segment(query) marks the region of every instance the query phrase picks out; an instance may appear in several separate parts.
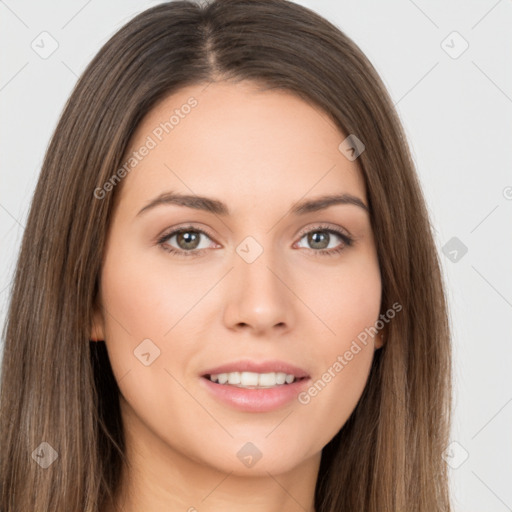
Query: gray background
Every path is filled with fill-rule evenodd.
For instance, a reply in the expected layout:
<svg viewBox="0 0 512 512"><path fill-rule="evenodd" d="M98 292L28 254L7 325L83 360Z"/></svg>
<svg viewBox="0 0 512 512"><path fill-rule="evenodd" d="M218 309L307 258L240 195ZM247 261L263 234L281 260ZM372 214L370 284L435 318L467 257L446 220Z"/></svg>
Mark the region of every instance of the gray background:
<svg viewBox="0 0 512 512"><path fill-rule="evenodd" d="M333 0L303 1L297 2L316 10L347 33L363 50L380 73L393 98L407 134L437 234L436 240L442 260L450 304L454 346L455 394L455 414L451 445L445 454L450 464L455 511L504 512L512 508L512 385L510 370L512 363L511 323L512 303L512 174L511 170L512 72L512 0L458 1L395 0L384 2ZM101 2L81 0L44 2L0 0L0 44L2 48L0 72L0 143L1 165L0 210L0 325L4 324L10 284L28 210L46 147L59 115L79 74L109 36L139 12L160 2L138 0ZM53 44L59 46L48 56Z"/></svg>

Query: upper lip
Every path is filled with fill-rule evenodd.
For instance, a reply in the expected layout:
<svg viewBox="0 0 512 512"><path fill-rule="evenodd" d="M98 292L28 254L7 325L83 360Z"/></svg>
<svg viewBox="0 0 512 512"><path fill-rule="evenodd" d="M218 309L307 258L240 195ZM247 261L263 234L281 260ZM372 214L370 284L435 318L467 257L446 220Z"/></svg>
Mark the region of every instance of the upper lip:
<svg viewBox="0 0 512 512"><path fill-rule="evenodd" d="M298 378L306 378L310 375L304 370L294 365L279 360L265 361L241 360L221 365L207 370L202 373L202 376L212 375L213 374L217 375L222 373L243 372L267 373L276 372L280 372L292 375Z"/></svg>

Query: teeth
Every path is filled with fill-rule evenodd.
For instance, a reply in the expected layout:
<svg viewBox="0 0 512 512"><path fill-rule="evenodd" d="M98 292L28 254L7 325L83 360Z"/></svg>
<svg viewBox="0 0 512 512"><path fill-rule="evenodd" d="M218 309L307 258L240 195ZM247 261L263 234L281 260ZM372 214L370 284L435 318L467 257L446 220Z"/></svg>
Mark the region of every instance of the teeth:
<svg viewBox="0 0 512 512"><path fill-rule="evenodd" d="M259 375L257 385L262 386L268 387L269 386L275 386L277 382L276 381L276 374L274 373L264 373L266 374L261 374Z"/></svg>
<svg viewBox="0 0 512 512"><path fill-rule="evenodd" d="M261 373L247 372L233 372L229 373L213 374L209 377L212 382L217 382L220 384L227 384L247 388L264 388L273 387L277 385L290 384L295 381L295 375L287 374L280 372Z"/></svg>
<svg viewBox="0 0 512 512"><path fill-rule="evenodd" d="M221 374L218 376L218 380L220 384L225 384L228 380L228 374L223 373L225 374Z"/></svg>
<svg viewBox="0 0 512 512"><path fill-rule="evenodd" d="M258 386L259 384L259 374L250 372L241 372L240 377L241 382L240 385L244 387L253 386Z"/></svg>
<svg viewBox="0 0 512 512"><path fill-rule="evenodd" d="M239 372L231 372L233 373L225 374L223 375L227 375L227 382L234 385L241 384L241 377Z"/></svg>
<svg viewBox="0 0 512 512"><path fill-rule="evenodd" d="M276 384L281 385L285 383L286 379L286 374L284 373L276 373Z"/></svg>

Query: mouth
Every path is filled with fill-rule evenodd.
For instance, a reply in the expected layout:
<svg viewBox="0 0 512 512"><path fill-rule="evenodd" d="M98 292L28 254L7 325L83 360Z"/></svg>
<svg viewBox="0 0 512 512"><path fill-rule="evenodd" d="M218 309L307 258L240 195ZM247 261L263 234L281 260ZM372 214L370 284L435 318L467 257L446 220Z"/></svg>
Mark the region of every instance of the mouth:
<svg viewBox="0 0 512 512"><path fill-rule="evenodd" d="M291 373L281 372L270 372L262 373L246 371L235 371L236 372L211 373L202 376L214 383L227 386L232 386L247 389L269 389L282 386L287 386L299 381L309 378L305 376L300 377Z"/></svg>
<svg viewBox="0 0 512 512"><path fill-rule="evenodd" d="M301 368L282 361L266 361L262 362L243 360L222 365L207 370L200 375L204 388L211 396L225 405L243 412L263 413L279 409L293 403L297 398L298 394L310 384L311 378L309 374Z"/></svg>

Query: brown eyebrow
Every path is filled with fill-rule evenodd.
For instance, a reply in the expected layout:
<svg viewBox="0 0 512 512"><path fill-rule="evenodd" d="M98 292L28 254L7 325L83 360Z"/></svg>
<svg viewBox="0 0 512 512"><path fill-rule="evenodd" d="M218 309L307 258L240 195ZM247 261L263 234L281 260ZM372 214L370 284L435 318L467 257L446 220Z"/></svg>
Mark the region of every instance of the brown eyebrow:
<svg viewBox="0 0 512 512"><path fill-rule="evenodd" d="M149 210L158 206L172 204L209 212L221 216L230 216L231 214L227 205L220 201L212 198L194 195L189 195L172 192L167 192L161 194L152 200L141 209L137 214L137 216ZM304 200L294 204L291 208L292 215L302 215L322 210L334 205L340 204L353 205L357 206L369 213L369 210L366 204L359 198L351 194L343 193L345 194L324 195L314 199Z"/></svg>
<svg viewBox="0 0 512 512"><path fill-rule="evenodd" d="M348 193L343 194L327 195L321 196L312 200L305 200L294 204L290 212L295 215L301 215L322 210L334 205L340 204L357 206L369 213L369 209L365 203L360 198Z"/></svg>

